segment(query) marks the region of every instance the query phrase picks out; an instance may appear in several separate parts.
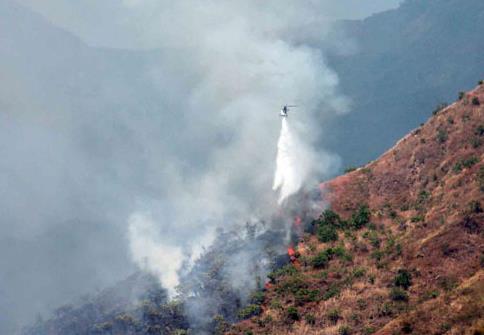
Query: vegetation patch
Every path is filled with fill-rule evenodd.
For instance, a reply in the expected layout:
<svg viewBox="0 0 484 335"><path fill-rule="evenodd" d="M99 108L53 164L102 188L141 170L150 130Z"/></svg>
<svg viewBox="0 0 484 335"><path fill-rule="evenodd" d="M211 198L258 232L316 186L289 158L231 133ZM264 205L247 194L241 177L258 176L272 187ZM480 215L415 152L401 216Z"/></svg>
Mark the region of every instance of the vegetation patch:
<svg viewBox="0 0 484 335"><path fill-rule="evenodd" d="M436 106L432 112L432 115L436 115L443 110L448 106L448 103L447 103L443 102L445 103L441 103Z"/></svg>
<svg viewBox="0 0 484 335"><path fill-rule="evenodd" d="M371 214L368 205L360 205L356 212L352 215L350 222L350 226L355 229L359 229L363 227L369 223L370 221L370 216Z"/></svg>
<svg viewBox="0 0 484 335"><path fill-rule="evenodd" d="M404 269L399 269L394 279L394 284L395 286L404 288L405 290L409 288L412 284L412 276L410 272L408 270Z"/></svg>
<svg viewBox="0 0 484 335"><path fill-rule="evenodd" d="M446 142L448 138L448 134L446 130L444 129L439 129L437 133L436 140L437 138L438 143L442 144Z"/></svg>
<svg viewBox="0 0 484 335"><path fill-rule="evenodd" d="M397 287L395 287L391 289L390 294L390 298L394 301L408 301L408 295L406 291L401 288Z"/></svg>
<svg viewBox="0 0 484 335"><path fill-rule="evenodd" d="M260 315L262 311L260 306L255 304L251 304L247 306L239 311L238 316L242 320L250 318L254 316Z"/></svg>

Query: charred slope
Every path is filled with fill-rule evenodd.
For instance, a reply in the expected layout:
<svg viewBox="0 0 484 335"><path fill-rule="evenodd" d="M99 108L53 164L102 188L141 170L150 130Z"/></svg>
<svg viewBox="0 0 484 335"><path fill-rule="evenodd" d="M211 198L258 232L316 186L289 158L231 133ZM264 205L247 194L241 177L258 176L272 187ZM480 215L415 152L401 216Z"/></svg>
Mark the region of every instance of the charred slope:
<svg viewBox="0 0 484 335"><path fill-rule="evenodd" d="M378 159L360 168L322 184L321 189L330 206L315 223L316 233L305 234L296 251L297 261L271 276L272 282L265 294L259 315L238 324L231 329L230 334L386 334L475 334L484 332L483 314L484 278L484 212L484 86L482 84L452 105L435 111L434 116L423 125L406 136Z"/></svg>

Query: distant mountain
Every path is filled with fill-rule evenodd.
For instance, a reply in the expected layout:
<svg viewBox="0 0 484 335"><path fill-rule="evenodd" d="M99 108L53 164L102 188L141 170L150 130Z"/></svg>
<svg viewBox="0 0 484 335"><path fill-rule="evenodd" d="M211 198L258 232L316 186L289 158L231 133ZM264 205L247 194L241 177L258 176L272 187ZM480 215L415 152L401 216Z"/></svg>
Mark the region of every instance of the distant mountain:
<svg viewBox="0 0 484 335"><path fill-rule="evenodd" d="M117 182L118 190L107 190L105 180L113 177L106 164L107 159L116 164L122 160L140 161L140 157L128 156L129 146L137 145L130 138L122 120L134 110L144 107L157 111L161 104L158 92L147 78L151 62L156 57L149 53L92 48L73 35L54 26L44 18L14 1L0 0L0 193L1 212L0 233L0 324L0 334L13 334L21 323L88 292L110 285L134 271L128 255L124 232L119 229L119 223L125 220L131 199L121 196L131 192L142 183L138 178L147 179L144 173ZM130 192L120 192L121 187L130 188ZM112 214L107 217L106 204ZM154 118L146 117L151 125ZM106 129L115 129L107 135ZM129 175L118 170L119 175ZM121 121L113 124L112 119Z"/></svg>
<svg viewBox="0 0 484 335"><path fill-rule="evenodd" d="M349 96L353 102L351 114L336 118L327 128L325 137L331 140L331 149L342 156L346 166L353 165L357 166L375 158L411 129L427 119L430 112L440 103L454 100L460 90L474 86L477 81L484 77L484 24L484 2L480 0L406 0L399 8L376 14L364 20L341 22L334 30L333 37L342 36L349 38L356 47L356 52L347 55L329 50L329 64L339 75L341 83L341 91Z"/></svg>
<svg viewBox="0 0 484 335"><path fill-rule="evenodd" d="M272 273L271 281L258 304L246 307L244 316L249 318L232 327L228 334L464 334L482 334L484 330L483 296L484 288L484 83L477 88L463 95L460 101L438 111L425 124L411 132L376 160L356 170L321 184L321 191L332 208L323 212L318 220L306 223L306 233L296 248L287 251L295 257L292 264Z"/></svg>

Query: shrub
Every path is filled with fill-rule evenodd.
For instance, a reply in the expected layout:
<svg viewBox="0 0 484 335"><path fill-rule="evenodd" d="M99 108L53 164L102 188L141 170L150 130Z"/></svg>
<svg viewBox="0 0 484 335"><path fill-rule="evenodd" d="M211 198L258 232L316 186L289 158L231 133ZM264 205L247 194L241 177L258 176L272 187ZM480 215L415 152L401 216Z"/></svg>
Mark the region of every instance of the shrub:
<svg viewBox="0 0 484 335"><path fill-rule="evenodd" d="M462 159L462 163L463 167L468 168L469 168L478 163L479 161L479 160L476 156L472 156L470 157L463 160Z"/></svg>
<svg viewBox="0 0 484 335"><path fill-rule="evenodd" d="M246 319L250 318L254 316L260 315L262 311L260 306L259 305L251 304L247 306L239 311L238 315L240 319Z"/></svg>
<svg viewBox="0 0 484 335"><path fill-rule="evenodd" d="M432 113L433 115L437 115L437 114L448 106L448 104L446 103L442 103L438 104L435 108Z"/></svg>
<svg viewBox="0 0 484 335"><path fill-rule="evenodd" d="M250 300L252 304L261 305L264 301L265 295L264 297L264 292L260 291L256 291L258 292L253 293Z"/></svg>
<svg viewBox="0 0 484 335"><path fill-rule="evenodd" d="M399 269L394 279L394 285L399 287L403 287L404 289L408 289L412 284L412 277L410 272L404 269Z"/></svg>
<svg viewBox="0 0 484 335"><path fill-rule="evenodd" d="M320 225L328 225L336 227L340 227L342 225L342 221L339 215L335 212L329 209L323 211L318 220Z"/></svg>
<svg viewBox="0 0 484 335"><path fill-rule="evenodd" d="M349 326L345 325L341 326L340 326L338 330L338 334L341 335L350 335L351 333L351 328Z"/></svg>
<svg viewBox="0 0 484 335"><path fill-rule="evenodd" d="M386 302L382 304L384 305L379 306L378 311L379 316L389 316L393 315L394 312L393 307L391 303Z"/></svg>
<svg viewBox="0 0 484 335"><path fill-rule="evenodd" d="M395 301L408 301L408 295L405 290L402 289L398 287L395 287L391 289L390 294L390 298Z"/></svg>
<svg viewBox="0 0 484 335"><path fill-rule="evenodd" d="M477 174L477 179L479 186L481 192L484 192L484 166L481 166Z"/></svg>
<svg viewBox="0 0 484 335"><path fill-rule="evenodd" d="M363 330L363 333L366 335L370 335L376 332L376 329L375 328L370 326L366 326Z"/></svg>
<svg viewBox="0 0 484 335"><path fill-rule="evenodd" d="M462 167L462 163L463 162L459 161L453 166L452 171L457 174L461 172L463 168Z"/></svg>
<svg viewBox="0 0 484 335"><path fill-rule="evenodd" d="M401 329L403 333L408 334L412 333L413 331L413 326L407 321L406 321L402 323L402 325Z"/></svg>
<svg viewBox="0 0 484 335"><path fill-rule="evenodd" d="M357 305L360 310L364 310L368 305L366 301L367 300L365 300L361 298L359 298L356 303L357 303Z"/></svg>
<svg viewBox="0 0 484 335"><path fill-rule="evenodd" d="M295 268L293 264L287 264L281 268L274 271L268 274L268 277L273 283L278 277L287 276L285 275L292 276L298 273L298 271L296 267Z"/></svg>
<svg viewBox="0 0 484 335"><path fill-rule="evenodd" d="M326 243L326 242L335 241L339 238L338 237L337 231L335 227L331 225L320 225L318 228L317 232L317 236L319 240L320 241Z"/></svg>
<svg viewBox="0 0 484 335"><path fill-rule="evenodd" d="M276 288L276 292L281 293L285 293L289 292L293 294L296 294L299 290L308 288L308 284L299 276L295 276L288 278L284 281Z"/></svg>
<svg viewBox="0 0 484 335"><path fill-rule="evenodd" d="M369 223L370 219L370 211L368 205L360 205L357 211L352 216L350 221L350 225L355 229L359 229Z"/></svg>
<svg viewBox="0 0 484 335"><path fill-rule="evenodd" d="M424 190L423 190L419 193L418 197L418 201L420 204L426 202L430 197L430 193L428 191Z"/></svg>
<svg viewBox="0 0 484 335"><path fill-rule="evenodd" d="M340 311L338 309L334 308L335 309L330 309L327 314L327 319L334 323L335 323L339 320L340 316Z"/></svg>
<svg viewBox="0 0 484 335"><path fill-rule="evenodd" d="M332 284L328 289L323 295L323 300L327 300L338 295L339 295L340 291L339 287L335 284Z"/></svg>
<svg viewBox="0 0 484 335"><path fill-rule="evenodd" d="M482 85L484 82L483 80L479 80L478 83L478 85Z"/></svg>
<svg viewBox="0 0 484 335"><path fill-rule="evenodd" d="M312 314L306 314L305 317L304 316L306 322L310 325L315 325L316 321L316 319L314 315Z"/></svg>
<svg viewBox="0 0 484 335"><path fill-rule="evenodd" d="M423 296L423 300L435 299L436 298L439 296L439 291L435 290L431 291L429 291L425 292Z"/></svg>
<svg viewBox="0 0 484 335"><path fill-rule="evenodd" d="M372 231L368 234L368 238L371 244L374 248L379 248L381 243L380 238L379 240L378 234L376 231Z"/></svg>
<svg viewBox="0 0 484 335"><path fill-rule="evenodd" d="M292 321L296 321L300 319L300 316L298 311L296 307L292 306L289 306L286 312L286 316L288 320Z"/></svg>
<svg viewBox="0 0 484 335"><path fill-rule="evenodd" d="M313 258L311 262L312 266L316 268L321 268L326 267L330 260L330 256L329 256L327 251L322 251Z"/></svg>
<svg viewBox="0 0 484 335"><path fill-rule="evenodd" d="M462 100L465 96L465 92L461 91L460 93L459 91L458 98L460 100Z"/></svg>
<svg viewBox="0 0 484 335"><path fill-rule="evenodd" d="M328 249L327 251L329 255L334 255L346 261L350 261L352 260L352 256L347 251L344 247L344 246L341 245L336 247Z"/></svg>
<svg viewBox="0 0 484 335"><path fill-rule="evenodd" d="M478 97L473 97L472 102L473 105L478 106L480 105L480 102Z"/></svg>
<svg viewBox="0 0 484 335"><path fill-rule="evenodd" d="M363 277L366 273L366 270L363 268L355 268L353 271L353 275L355 278L359 278Z"/></svg>
<svg viewBox="0 0 484 335"><path fill-rule="evenodd" d="M437 135L437 141L442 144L446 142L448 138L448 134L446 130L442 129L439 129Z"/></svg>
<svg viewBox="0 0 484 335"><path fill-rule="evenodd" d="M415 215L417 216L413 216L411 219L411 222L415 223L418 222L423 222L424 220L424 216L422 215Z"/></svg>
<svg viewBox="0 0 484 335"><path fill-rule="evenodd" d="M379 250L376 250L372 252L370 256L377 261L380 261L385 255L383 251Z"/></svg>
<svg viewBox="0 0 484 335"><path fill-rule="evenodd" d="M354 167L349 167L345 169L344 172L345 173L349 173L356 170L358 168Z"/></svg>
<svg viewBox="0 0 484 335"><path fill-rule="evenodd" d="M484 134L484 125L480 124L482 125L479 125L476 129L474 133L475 133L475 135L479 136L483 136Z"/></svg>
<svg viewBox="0 0 484 335"><path fill-rule="evenodd" d="M469 209L470 213L481 213L483 212L483 208L482 207L480 201L476 200L474 200L469 203Z"/></svg>
<svg viewBox="0 0 484 335"><path fill-rule="evenodd" d="M295 297L295 301L296 305L300 306L308 302L314 302L319 300L320 294L319 290L315 290L301 289L296 292Z"/></svg>

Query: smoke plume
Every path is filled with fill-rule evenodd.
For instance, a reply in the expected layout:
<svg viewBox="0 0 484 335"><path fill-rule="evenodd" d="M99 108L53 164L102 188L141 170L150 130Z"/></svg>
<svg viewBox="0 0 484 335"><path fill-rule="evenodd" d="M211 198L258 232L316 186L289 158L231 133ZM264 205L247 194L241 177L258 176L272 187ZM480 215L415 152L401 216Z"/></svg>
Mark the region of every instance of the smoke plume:
<svg viewBox="0 0 484 335"><path fill-rule="evenodd" d="M168 2L163 8L149 1L153 19L151 28L164 48L159 69L153 69L152 76L170 96L170 110L180 130L167 139L166 151L152 154L163 158L159 167L165 177L159 180L166 191L157 198L139 197L139 208L130 215L128 237L133 258L139 266L160 275L160 280L172 293L178 281L177 274L186 260L195 258L207 241L212 240L215 228L237 225L253 218L269 217L284 200L299 189L311 178L329 175L337 162L333 156L311 149L311 144L320 138L318 127L311 126L346 109L346 101L337 91L338 76L327 67L320 51L307 45L304 41L313 39L315 31L325 29L327 23L325 17L318 14L313 3L294 5L277 1L260 2L256 1L233 2L217 1L202 5L196 1ZM279 106L287 100L297 100L304 108L293 125L283 119L277 153ZM157 230L153 233L139 234L144 230L141 218L146 212L150 212L149 225ZM146 4L130 0L127 5L135 16L146 9ZM271 189L274 161L277 154L277 170L273 186L280 192L277 200ZM151 245L153 252L147 252L144 247ZM165 253L165 260L161 259L158 251ZM171 266L166 266L167 254Z"/></svg>
<svg viewBox="0 0 484 335"><path fill-rule="evenodd" d="M5 319L18 321L32 318L37 311L47 311L82 294L107 286L139 268L154 273L173 295L180 280L180 271L188 268L214 239L217 228L237 227L271 217L294 192L315 180L331 176L338 164L338 158L324 151L325 140L319 125L347 109L347 101L338 91L338 77L327 65L320 48L321 39L330 24L326 16L335 1L296 1L273 0L224 1L114 0L105 1L29 0L0 0L0 108L0 173L2 221L0 251L5 257L1 258L0 292L0 333L14 333L1 327ZM253 251L234 255L224 272L236 287L256 287L245 274ZM281 124L278 114L280 106L290 101L304 106ZM272 222L282 227L293 221L288 219ZM26 5L49 17L33 13Z"/></svg>

